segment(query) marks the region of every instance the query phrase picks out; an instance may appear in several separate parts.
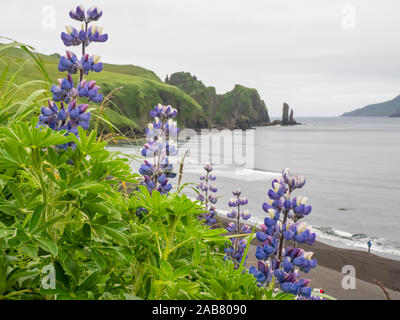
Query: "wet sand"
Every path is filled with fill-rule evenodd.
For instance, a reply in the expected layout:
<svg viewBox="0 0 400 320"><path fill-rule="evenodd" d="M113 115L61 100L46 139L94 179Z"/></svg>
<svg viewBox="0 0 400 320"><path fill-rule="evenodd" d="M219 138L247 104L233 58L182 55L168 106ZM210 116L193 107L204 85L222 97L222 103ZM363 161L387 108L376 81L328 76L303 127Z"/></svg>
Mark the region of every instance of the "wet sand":
<svg viewBox="0 0 400 320"><path fill-rule="evenodd" d="M374 281L375 279L382 283L387 290L392 300L400 300L400 291L398 291L400 280L400 262L384 258L365 252L343 249L332 247L322 243L316 242L312 247L307 246L302 247L308 251L313 251L318 262L318 266L307 274L302 273L304 277L310 279L312 288L318 288L323 289L325 293L337 299L352 300L386 300L386 297L382 290ZM356 284L355 289L343 289L342 284L343 279L346 275L341 272L344 265L353 265L356 272ZM252 243L248 253L248 266L253 265L257 266L257 260L254 256L256 245Z"/></svg>
<svg viewBox="0 0 400 320"><path fill-rule="evenodd" d="M318 266L307 274L303 273L303 277L310 279L312 288L322 288L326 294L330 295L338 299L365 300L374 300L387 299L382 289L375 282L375 280L379 281L387 290L392 300L400 300L400 261L393 260L375 255L366 251L337 248L317 241L312 246L304 245L299 246L307 251L314 251L314 256L317 260ZM341 272L344 266L353 266L355 270L356 282L356 289L346 289L342 288L342 282L346 274ZM255 257L256 246L260 244L258 240L254 238L248 252L248 256L247 265L257 265L257 260ZM233 221L223 217L220 217L223 224Z"/></svg>

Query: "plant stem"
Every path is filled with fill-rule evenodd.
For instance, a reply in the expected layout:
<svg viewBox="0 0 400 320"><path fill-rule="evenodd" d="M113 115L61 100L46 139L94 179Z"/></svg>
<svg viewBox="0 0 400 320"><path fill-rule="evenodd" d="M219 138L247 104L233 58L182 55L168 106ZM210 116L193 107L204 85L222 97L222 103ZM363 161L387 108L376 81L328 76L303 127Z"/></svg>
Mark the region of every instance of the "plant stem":
<svg viewBox="0 0 400 320"><path fill-rule="evenodd" d="M4 296L0 296L0 300L3 300L13 296L25 293L31 292L34 290L30 289L23 289L25 290L16 291L11 293Z"/></svg>
<svg viewBox="0 0 400 320"><path fill-rule="evenodd" d="M285 224L286 223L289 211L290 210L285 210L284 213L284 218L282 224L282 230L280 236L279 246L278 253L278 259L281 259L282 255L283 246L284 240L283 231L283 227Z"/></svg>
<svg viewBox="0 0 400 320"><path fill-rule="evenodd" d="M85 54L85 52L86 42L82 42L82 58ZM80 75L79 80L80 78L79 82L81 82L83 79L83 70L84 69L80 68ZM89 23L85 21L85 32L87 35L88 24Z"/></svg>

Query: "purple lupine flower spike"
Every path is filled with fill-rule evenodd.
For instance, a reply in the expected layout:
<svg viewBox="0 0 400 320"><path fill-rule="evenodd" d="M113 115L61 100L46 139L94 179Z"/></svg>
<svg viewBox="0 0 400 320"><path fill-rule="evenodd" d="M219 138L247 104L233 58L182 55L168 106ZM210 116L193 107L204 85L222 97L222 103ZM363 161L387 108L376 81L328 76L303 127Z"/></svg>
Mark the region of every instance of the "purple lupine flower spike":
<svg viewBox="0 0 400 320"><path fill-rule="evenodd" d="M312 290L309 285L310 281L306 279L299 278L299 271L306 273L315 268L317 263L313 256L313 252L305 252L302 248L284 247L285 241L289 241L301 244L304 243L311 245L315 242L316 234L304 223L298 221L311 212L312 208L307 203L307 198L299 196L292 199L290 197L292 192L296 189L302 188L305 184L305 180L303 176L291 176L289 169L284 169L281 177L273 180L272 187L268 192L268 198L262 207L267 214L261 227L261 231L256 234L257 239L261 242L261 246L258 246L256 250L256 258L262 262L258 269L252 268L251 272L256 278L260 286L269 286L273 278L269 280L264 276L264 260L270 266L276 280L281 290L295 295L304 299L310 299Z"/></svg>
<svg viewBox="0 0 400 320"><path fill-rule="evenodd" d="M244 253L247 245L247 241L243 237L252 232L252 228L248 225L241 225L241 219L246 220L251 219L251 214L246 210L241 212L241 207L249 203L246 197L240 197L242 191L238 190L234 190L232 193L235 197L229 200L228 204L232 209L228 212L227 217L236 220L235 228L234 229L228 225L227 229L231 234L236 236L243 235L242 237L231 238L231 243L229 243L225 249L225 258L233 261L235 268L239 267L244 258L246 262L247 257L248 256L244 257Z"/></svg>
<svg viewBox="0 0 400 320"><path fill-rule="evenodd" d="M142 156L149 158L153 158L153 164L146 160L145 159L145 164L141 166L140 173L144 179L142 183L147 187L150 192L156 190L163 194L168 194L172 187L168 180L176 176L176 174L173 170L173 166L169 161L169 156L175 155L177 151L177 147L174 145L173 140L176 136L168 130L167 123L173 121L173 117L167 115L163 117L159 117L159 112L165 113L167 106L157 105L150 113L150 114L154 120L152 124L151 122L146 130L147 140L141 151ZM85 85L88 86L88 95L90 99L96 101L98 93L98 87L93 82Z"/></svg>
<svg viewBox="0 0 400 320"><path fill-rule="evenodd" d="M217 221L216 217L217 213L214 205L217 203L218 199L214 194L218 191L215 185L211 185L209 181L215 181L216 177L211 175L213 168L211 164L207 164L204 166L205 174L200 175L200 183L196 186L199 191L197 199L203 204L206 212L199 217L199 221L200 219L206 225L211 226L215 225ZM165 109L165 114L171 115L175 116L176 114L173 109L169 108ZM153 110L158 116L164 117L163 113L160 113L160 110Z"/></svg>
<svg viewBox="0 0 400 320"><path fill-rule="evenodd" d="M47 126L55 130L67 130L67 134L74 134L78 136L78 127L82 127L86 131L90 125L91 114L88 110L89 106L86 104L77 105L76 101L78 97L85 98L90 102L99 103L103 101L103 95L99 92L100 88L95 81L88 81L83 78L83 75L87 75L91 72L101 72L104 66L97 55L90 56L86 51L86 47L93 41L98 42L105 42L108 38L108 34L102 34L102 28L95 26L87 26L93 21L97 21L102 15L102 11L96 7L91 8L85 13L83 6L79 6L69 11L69 18L82 22L80 30L72 26L67 26L65 32L61 32L61 38L65 46L69 47L74 46L82 46L82 57L78 58L72 51L67 50L65 55L60 58L58 65L59 72L68 72L66 77L58 80L58 84L53 85L50 90L53 96L53 101L49 102L49 107L42 107L38 126ZM71 75L79 73L79 81L75 84ZM73 144L67 145L57 146L62 149L66 149L69 146L74 148ZM57 107L56 102L60 102L60 108ZM65 110L64 103L69 104ZM165 184L163 188L169 188Z"/></svg>

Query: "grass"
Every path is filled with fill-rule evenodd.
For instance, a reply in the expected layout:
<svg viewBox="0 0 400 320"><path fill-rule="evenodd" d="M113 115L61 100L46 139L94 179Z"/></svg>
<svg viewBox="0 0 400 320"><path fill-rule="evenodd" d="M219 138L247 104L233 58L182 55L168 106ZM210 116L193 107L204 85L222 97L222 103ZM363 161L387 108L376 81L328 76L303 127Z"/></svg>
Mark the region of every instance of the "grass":
<svg viewBox="0 0 400 320"><path fill-rule="evenodd" d="M178 88L174 86L163 83L155 73L140 67L131 65L122 65L104 64L103 72L99 73L92 73L86 78L96 80L104 97L116 88L122 88L114 93L114 97L108 108L103 111L103 115L121 131L126 133L133 129L140 132L150 120L149 112L157 103L169 104L178 109L178 124L182 127L197 127L204 126L206 119L202 106L187 94ZM17 48L8 48L2 51L0 63L0 69L8 67L9 74L14 74L23 65L22 72L18 73L15 79L16 84L29 83L34 80L43 79L45 81L35 84L31 90L43 90L41 97L41 102L50 98L50 83L56 83L57 79L65 77L67 73L62 73L58 71L59 54L49 55L38 55L48 73L48 78L44 77L43 73L38 69L37 65L25 51ZM77 82L77 75L73 78Z"/></svg>

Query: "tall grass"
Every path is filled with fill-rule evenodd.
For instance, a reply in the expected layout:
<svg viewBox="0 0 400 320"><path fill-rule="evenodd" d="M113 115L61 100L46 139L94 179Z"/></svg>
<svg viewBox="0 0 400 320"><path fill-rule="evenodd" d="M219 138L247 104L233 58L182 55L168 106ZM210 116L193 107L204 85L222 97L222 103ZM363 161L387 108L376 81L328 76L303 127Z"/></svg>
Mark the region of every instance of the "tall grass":
<svg viewBox="0 0 400 320"><path fill-rule="evenodd" d="M10 122L23 120L39 110L41 105L50 98L50 93L48 89L51 82L41 57L33 47L10 39L5 37L0 37L0 125L5 125ZM27 81L23 83L18 83L17 80L18 75L23 72L25 67L31 60L43 76L43 80L38 79ZM6 61L3 57L11 48L16 48L20 49L27 54L28 59L24 59L21 61ZM16 69L16 71L11 72L10 69ZM11 64L17 64L14 66Z"/></svg>

